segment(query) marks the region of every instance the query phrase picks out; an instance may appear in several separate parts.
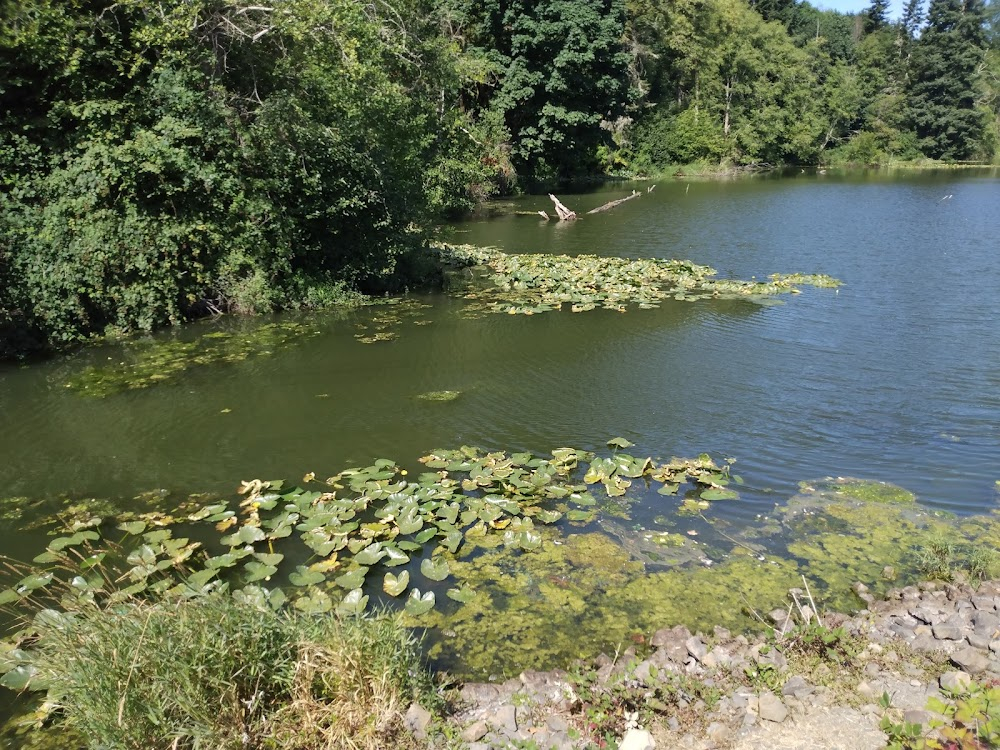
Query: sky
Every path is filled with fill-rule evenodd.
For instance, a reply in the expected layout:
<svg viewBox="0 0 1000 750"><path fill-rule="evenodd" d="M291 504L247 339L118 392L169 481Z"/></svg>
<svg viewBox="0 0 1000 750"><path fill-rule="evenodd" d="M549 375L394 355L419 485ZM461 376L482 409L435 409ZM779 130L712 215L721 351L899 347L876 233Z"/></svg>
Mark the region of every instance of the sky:
<svg viewBox="0 0 1000 750"><path fill-rule="evenodd" d="M866 9L870 4L870 0L811 0L810 4L820 9L827 10L834 10L846 13L854 13ZM904 0L890 0L889 15L890 19L894 20L898 19L901 15Z"/></svg>

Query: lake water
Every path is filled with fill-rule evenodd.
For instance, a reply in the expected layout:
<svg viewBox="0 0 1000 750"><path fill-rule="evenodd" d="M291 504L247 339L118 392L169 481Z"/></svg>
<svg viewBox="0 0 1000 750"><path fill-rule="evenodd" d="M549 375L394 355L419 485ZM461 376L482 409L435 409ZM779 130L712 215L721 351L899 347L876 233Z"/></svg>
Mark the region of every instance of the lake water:
<svg viewBox="0 0 1000 750"><path fill-rule="evenodd" d="M470 221L441 230L449 241L497 246L506 251L687 259L716 268L721 277L762 278L772 273L826 273L844 281L840 290L810 289L770 307L743 301L668 302L652 310L469 316L464 301L442 295L412 298L406 306L277 319L301 323L310 336L241 361L200 366L152 387L92 399L66 386L89 367L126 362L147 344L101 346L30 367L0 369L0 495L128 498L147 490L231 492L242 479L325 475L384 456L412 469L429 449L467 445L543 454L562 446L605 451L605 440L620 435L637 444L631 453L665 458L703 453L738 459L734 469L745 481L739 502L714 504L712 513L737 529L796 493L799 482L829 475L884 480L910 489L925 506L964 515L996 508L1000 461L1000 179L996 170L905 173L802 173L725 181L671 181L609 212L562 224L516 214ZM218 320L156 335L151 341L178 344L212 332L252 331L260 321ZM629 193L633 184L617 184L561 199L580 212ZM38 545L9 526L0 531L2 551L16 557ZM460 390L458 399L441 403L416 399L421 392ZM517 210L551 209L543 195L516 200ZM367 344L357 339L381 327L399 338ZM637 510L638 520L663 512L662 507Z"/></svg>

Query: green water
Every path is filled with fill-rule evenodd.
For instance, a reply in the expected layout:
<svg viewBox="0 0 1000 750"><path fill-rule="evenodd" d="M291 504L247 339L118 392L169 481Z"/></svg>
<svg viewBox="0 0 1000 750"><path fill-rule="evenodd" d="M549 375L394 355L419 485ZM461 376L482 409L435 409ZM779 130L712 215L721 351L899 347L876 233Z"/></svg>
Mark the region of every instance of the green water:
<svg viewBox="0 0 1000 750"><path fill-rule="evenodd" d="M994 170L910 174L796 174L730 181L670 181L612 211L565 224L512 215L474 220L440 230L443 239L496 246L508 251L687 259L716 268L722 278L761 278L776 272L826 273L844 281L840 290L810 289L768 307L745 301L665 302L659 309L514 316L478 313L460 299L439 295L409 298L400 305L259 321L220 319L121 345L100 346L32 367L0 369L0 484L3 495L47 500L25 518L8 518L0 531L1 550L12 557L31 557L45 542L17 529L33 515L83 497L111 498L128 508L132 496L148 491L233 493L241 480L324 476L386 456L413 472L429 449L468 446L543 454L562 446L607 452L605 440L620 435L635 443L634 455L735 457L743 481L738 501L713 504L710 517L731 535L755 524L798 491L798 482L830 475L884 480L906 487L928 508L966 515L988 512L996 506L1000 463L1000 179ZM95 396L77 387L151 356L200 356L213 341L216 354L147 387ZM675 507L653 492L638 495L622 534L644 525L711 534L702 522L675 518ZM560 198L580 212L629 193L628 183ZM261 334L261 325L300 325L285 341ZM517 210L550 209L545 196L516 200ZM459 393L448 401L419 398L437 390Z"/></svg>

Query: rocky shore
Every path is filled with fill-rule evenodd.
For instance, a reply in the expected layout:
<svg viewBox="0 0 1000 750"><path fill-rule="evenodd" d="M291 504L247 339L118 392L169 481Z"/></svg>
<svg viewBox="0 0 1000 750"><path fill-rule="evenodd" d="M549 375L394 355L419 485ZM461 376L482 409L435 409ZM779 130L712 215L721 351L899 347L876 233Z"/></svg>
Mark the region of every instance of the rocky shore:
<svg viewBox="0 0 1000 750"><path fill-rule="evenodd" d="M719 627L712 634L692 633L680 626L658 631L648 638L639 636L619 653L572 666L569 671L527 672L501 683L468 683L460 688L444 727L418 705L411 706L405 721L413 733L433 746L466 747L472 750L503 748L568 749L617 747L621 750L795 748L860 750L885 747L887 740L880 723L921 725L926 734L930 720L941 717L927 709L930 698L948 699L975 682L986 685L1000 680L1000 581L990 581L974 587L966 583L925 583L891 591L878 601L859 583L854 588L862 608L854 614L826 613L817 618L798 595L793 606L764 615L774 625L774 635L735 635Z"/></svg>

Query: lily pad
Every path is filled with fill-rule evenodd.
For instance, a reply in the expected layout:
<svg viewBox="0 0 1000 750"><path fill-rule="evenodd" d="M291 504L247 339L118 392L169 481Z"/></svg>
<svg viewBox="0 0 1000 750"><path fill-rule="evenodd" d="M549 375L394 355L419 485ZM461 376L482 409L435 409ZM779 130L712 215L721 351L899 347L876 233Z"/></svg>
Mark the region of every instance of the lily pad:
<svg viewBox="0 0 1000 750"><path fill-rule="evenodd" d="M321 572L315 571L301 565L299 565L294 572L289 575L289 582L295 586L301 587L313 585L321 582L325 580L325 575Z"/></svg>
<svg viewBox="0 0 1000 750"><path fill-rule="evenodd" d="M476 591L467 585L462 585L464 586L451 588L445 593L449 598L460 603L468 603L474 600L477 595Z"/></svg>
<svg viewBox="0 0 1000 750"><path fill-rule="evenodd" d="M410 614L416 616L422 615L431 610L435 606L436 600L434 592L431 591L421 594L419 589L413 588L405 604L405 610Z"/></svg>
<svg viewBox="0 0 1000 750"><path fill-rule="evenodd" d="M383 590L389 595L395 597L403 593L409 585L409 571L403 571L397 576L389 572L385 574L383 582Z"/></svg>
<svg viewBox="0 0 1000 750"><path fill-rule="evenodd" d="M340 587L346 590L353 590L362 586L369 569L366 567L358 567L347 572L335 579L335 583Z"/></svg>
<svg viewBox="0 0 1000 750"><path fill-rule="evenodd" d="M363 595L362 590L358 588L347 593L341 602L337 607L337 612L342 615L349 615L358 616L364 613L369 601L369 596Z"/></svg>
<svg viewBox="0 0 1000 750"><path fill-rule="evenodd" d="M441 402L453 401L461 395L461 391L451 390L443 390L441 391L432 391L423 393L418 395L417 398L424 401Z"/></svg>
<svg viewBox="0 0 1000 750"><path fill-rule="evenodd" d="M443 581L450 573L448 562L444 557L434 557L429 559L424 559L421 563L420 569L422 574L427 578L434 581Z"/></svg>

